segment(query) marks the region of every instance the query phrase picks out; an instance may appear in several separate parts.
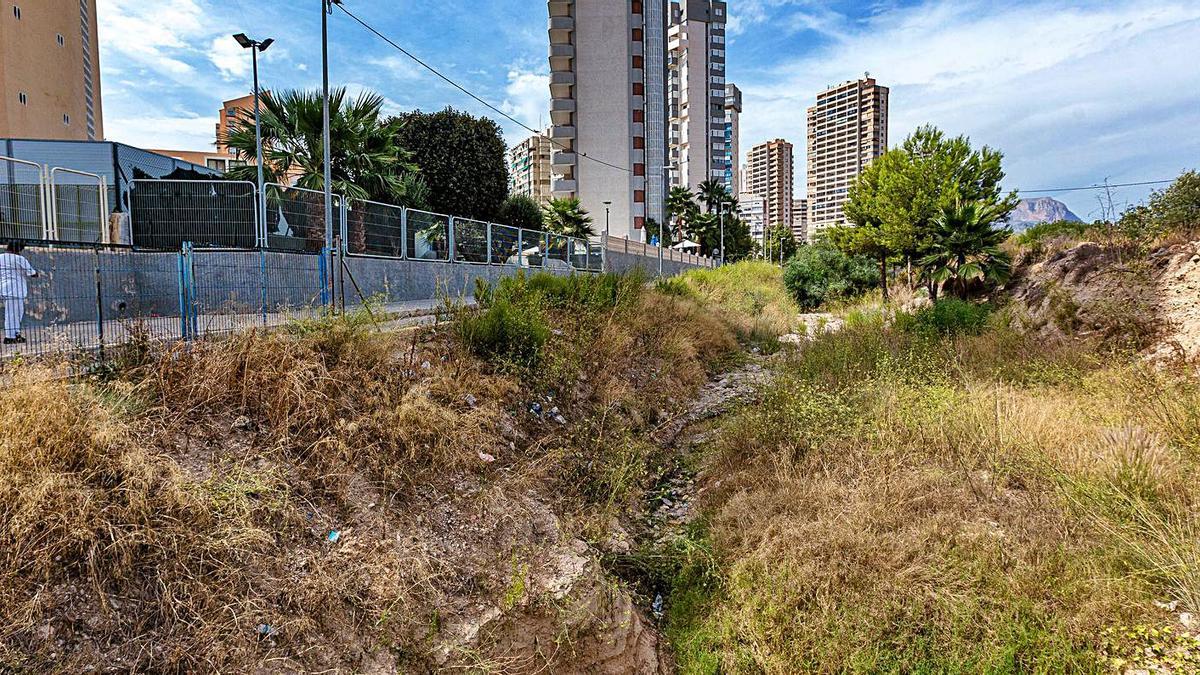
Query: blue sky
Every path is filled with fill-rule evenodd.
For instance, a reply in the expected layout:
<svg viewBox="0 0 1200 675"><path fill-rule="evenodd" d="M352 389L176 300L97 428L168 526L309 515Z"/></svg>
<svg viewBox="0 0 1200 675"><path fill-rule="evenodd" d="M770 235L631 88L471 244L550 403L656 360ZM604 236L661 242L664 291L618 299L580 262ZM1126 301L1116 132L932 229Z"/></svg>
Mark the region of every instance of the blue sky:
<svg viewBox="0 0 1200 675"><path fill-rule="evenodd" d="M1005 151L1009 188L1034 189L1170 178L1186 168L1200 168L1200 3L1196 1L1056 2L773 0L730 0L729 77L745 90L742 148L776 137L790 139L802 154L805 130L804 111L822 87L869 72L892 90L890 135L894 145L921 123L929 122ZM279 88L320 86L320 0L99 0L106 136L144 147L200 149L211 143L219 102L249 91L249 57L229 36L237 31L278 40L261 62L264 86ZM393 38L531 126L546 124L546 4L540 0L346 0L347 6ZM431 76L336 11L331 20L333 82L355 89L377 89L393 110L437 109L450 105L483 115L488 111ZM1100 216L1095 193L1054 193L1083 218ZM1143 199L1149 188L1115 190L1117 207ZM513 143L526 134L517 126L500 120ZM803 193L803 156L797 155L797 192Z"/></svg>

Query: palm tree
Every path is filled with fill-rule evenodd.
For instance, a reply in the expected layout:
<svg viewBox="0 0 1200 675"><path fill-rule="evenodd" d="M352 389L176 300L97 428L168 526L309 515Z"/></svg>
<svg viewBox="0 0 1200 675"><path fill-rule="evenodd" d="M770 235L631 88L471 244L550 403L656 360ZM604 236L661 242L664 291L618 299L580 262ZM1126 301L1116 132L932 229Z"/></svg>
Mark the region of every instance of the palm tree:
<svg viewBox="0 0 1200 675"><path fill-rule="evenodd" d="M546 231L556 234L580 238L597 236L592 224L592 219L582 207L578 198L558 198L552 200L543 206Z"/></svg>
<svg viewBox="0 0 1200 675"><path fill-rule="evenodd" d="M368 199L418 207L423 206L429 192L408 152L398 144L398 133L403 123L399 120L385 120L382 114L384 98L377 93L365 92L350 100L342 87L330 92L332 169L332 191L351 199ZM269 182L288 185L293 178L295 186L315 190L324 190L322 96L318 91L285 90L263 93L261 113L265 179ZM223 142L235 151L240 159L250 162L256 158L254 115L244 112L231 123ZM231 169L227 176L239 180L256 180L256 166L247 165Z"/></svg>
<svg viewBox="0 0 1200 675"><path fill-rule="evenodd" d="M675 218L675 230L680 241L683 237L684 223L693 221L700 211L695 200L695 196L687 186L675 186L670 189L666 202L668 217Z"/></svg>
<svg viewBox="0 0 1200 675"><path fill-rule="evenodd" d="M726 188L723 182L713 179L709 179L701 183L698 187L698 191L700 199L705 205L707 212L711 213L719 206L724 206L731 197L729 190Z"/></svg>
<svg viewBox="0 0 1200 675"><path fill-rule="evenodd" d="M934 228L928 254L919 261L931 285L931 296L936 300L938 288L944 284L954 289L961 298L967 298L970 281L983 280L996 284L1004 283L1011 275L1011 256L999 248L1011 235L1011 229L993 227L1005 216L1006 210L1003 205L984 202L957 203L946 207L934 222Z"/></svg>

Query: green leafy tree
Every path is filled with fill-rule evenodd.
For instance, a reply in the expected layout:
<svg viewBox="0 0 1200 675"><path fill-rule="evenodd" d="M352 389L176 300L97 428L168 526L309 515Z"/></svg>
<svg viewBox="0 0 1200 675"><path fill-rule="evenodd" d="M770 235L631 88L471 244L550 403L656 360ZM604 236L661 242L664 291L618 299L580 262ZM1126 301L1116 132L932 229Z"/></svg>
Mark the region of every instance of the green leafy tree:
<svg viewBox="0 0 1200 675"><path fill-rule="evenodd" d="M1005 175L1002 166L1003 154L987 146L975 151L965 135L951 138L935 127L927 125L919 128L898 147L887 152L868 166L850 188L844 210L848 221L862 230L852 235L845 233L830 238L848 252L872 256L879 262L880 280L886 298L886 279L889 259L895 257L912 260L928 254L935 232L935 222L947 209L958 203L981 203L993 205L1003 219L1019 202L1016 192L1002 194L1001 183Z"/></svg>
<svg viewBox="0 0 1200 675"><path fill-rule="evenodd" d="M868 256L850 255L826 242L819 242L812 245L802 246L786 265L784 273L785 286L801 308L807 311L813 310L830 301L859 294L873 288L877 280L874 263Z"/></svg>
<svg viewBox="0 0 1200 675"><path fill-rule="evenodd" d="M534 199L525 195L509 195L497 210L496 221L501 224L532 230L541 230L544 226L544 212L542 206Z"/></svg>
<svg viewBox="0 0 1200 675"><path fill-rule="evenodd" d="M762 249L764 256L771 260L786 260L796 254L798 246L791 228L781 223L777 223L767 228L764 234L764 243Z"/></svg>
<svg viewBox="0 0 1200 675"><path fill-rule="evenodd" d="M507 148L499 126L491 120L447 108L441 112L427 113L419 111L404 114L396 119L402 124L399 142L413 153L413 159L430 187L429 206L433 211L482 220L495 220L508 192Z"/></svg>
<svg viewBox="0 0 1200 675"><path fill-rule="evenodd" d="M1182 173L1166 190L1154 192L1149 201L1149 207L1155 219L1161 222L1164 231L1169 231L1200 227L1200 173L1193 170Z"/></svg>
<svg viewBox="0 0 1200 675"><path fill-rule="evenodd" d="M349 198L382 201L405 206L425 207L429 192L410 153L400 140L401 120L383 120L381 112L384 100L380 94L365 92L353 99L348 98L344 87L330 92L332 190ZM292 177L298 187L316 190L324 190L323 112L322 97L319 91L284 90L262 94L261 115L264 152L264 174L267 182L287 184ZM254 115L244 112L232 121L223 142L236 151L238 157L249 162L256 158ZM254 181L258 178L256 165L233 167L226 175L232 179Z"/></svg>
<svg viewBox="0 0 1200 675"><path fill-rule="evenodd" d="M947 207L935 221L928 252L920 261L926 276L931 282L932 299L936 300L940 285L954 291L962 299L968 298L971 282L978 280L998 284L1006 282L1011 274L1012 261L1008 253L1000 247L1013 233L1008 228L994 226L1008 214L1003 205L982 201L971 203L962 203Z"/></svg>
<svg viewBox="0 0 1200 675"><path fill-rule="evenodd" d="M552 200L543 207L545 228L549 232L574 237L592 237L596 236L591 217L586 210L582 208L579 198L558 198Z"/></svg>

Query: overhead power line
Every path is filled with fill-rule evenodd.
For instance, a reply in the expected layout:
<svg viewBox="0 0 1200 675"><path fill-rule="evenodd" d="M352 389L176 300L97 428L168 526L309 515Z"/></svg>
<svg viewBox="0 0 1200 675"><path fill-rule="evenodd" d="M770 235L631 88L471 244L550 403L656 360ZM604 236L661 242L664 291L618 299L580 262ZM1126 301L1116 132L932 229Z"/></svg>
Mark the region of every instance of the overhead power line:
<svg viewBox="0 0 1200 675"><path fill-rule="evenodd" d="M542 134L541 130L534 129L474 93L400 45L340 4L335 4L335 6L367 30L413 61L453 87L487 108L524 129L534 134ZM590 156L585 153L577 152L578 156L608 167L629 173L633 172L630 168L617 165ZM562 150L574 152L574 150L550 137L549 142Z"/></svg>
<svg viewBox="0 0 1200 675"><path fill-rule="evenodd" d="M1103 184L1081 187L1072 187L1052 189L1022 190L1017 191L1021 194L1051 193L1093 190L1100 190L1112 188L1143 186L1155 185L1173 183L1175 179L1167 179L1165 180L1146 181L1126 183L1113 183Z"/></svg>

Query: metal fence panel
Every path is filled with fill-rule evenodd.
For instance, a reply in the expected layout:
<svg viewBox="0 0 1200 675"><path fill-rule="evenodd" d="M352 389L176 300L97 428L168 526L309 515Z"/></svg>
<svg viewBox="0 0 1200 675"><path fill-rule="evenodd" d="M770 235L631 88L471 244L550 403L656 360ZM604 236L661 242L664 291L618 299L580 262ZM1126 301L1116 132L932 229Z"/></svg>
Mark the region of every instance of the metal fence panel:
<svg viewBox="0 0 1200 675"><path fill-rule="evenodd" d="M602 272L604 267L603 248L601 244L588 242L588 258L587 269L594 272Z"/></svg>
<svg viewBox="0 0 1200 675"><path fill-rule="evenodd" d="M491 228L491 262L497 264L520 266L520 228L492 223Z"/></svg>
<svg viewBox="0 0 1200 675"><path fill-rule="evenodd" d="M570 239L564 235L547 234L547 247L545 266L556 269L570 269Z"/></svg>
<svg viewBox="0 0 1200 675"><path fill-rule="evenodd" d="M371 201L359 200L352 200L348 203L346 219L347 223L346 249L349 254L373 255L397 258L404 258L405 250L404 223L404 208Z"/></svg>
<svg viewBox="0 0 1200 675"><path fill-rule="evenodd" d="M164 250L179 250L185 242L192 242L195 247L210 248L252 249L261 243L257 221L257 193L254 184L249 182L214 180L193 181L175 180L139 180L131 181L130 202L132 241L136 247Z"/></svg>
<svg viewBox="0 0 1200 675"><path fill-rule="evenodd" d="M327 289L325 283L327 269L323 262L323 253L308 254L259 250L255 251L215 251L193 250L184 256L188 274L186 301L190 324L189 337L201 337L255 327L266 327L282 325L293 319L310 317L324 311Z"/></svg>
<svg viewBox="0 0 1200 675"><path fill-rule="evenodd" d="M570 252L570 263L573 268L577 270L588 270L588 249L589 243L587 239L575 238L569 238Z"/></svg>
<svg viewBox="0 0 1200 675"><path fill-rule="evenodd" d="M406 256L411 259L450 261L451 216L409 209L407 213L406 230Z"/></svg>
<svg viewBox="0 0 1200 675"><path fill-rule="evenodd" d="M266 242L269 249L301 251L316 253L326 247L324 192L275 184L267 184ZM343 231L341 223L342 195L333 194L333 234L337 235Z"/></svg>
<svg viewBox="0 0 1200 675"><path fill-rule="evenodd" d="M47 228L47 214L44 167L36 163L0 156L0 237L6 238L37 239L50 238Z"/></svg>
<svg viewBox="0 0 1200 675"><path fill-rule="evenodd" d="M544 266L545 252L545 233L541 231L536 231L524 229L519 229L519 253L518 263L521 267L538 268Z"/></svg>
<svg viewBox="0 0 1200 675"><path fill-rule="evenodd" d="M51 198L51 212L54 225L54 239L61 241L99 244L107 242L108 217L107 192L104 178L96 174L55 167L49 171L49 182Z"/></svg>
<svg viewBox="0 0 1200 675"><path fill-rule="evenodd" d="M453 239L455 247L454 260L458 262L481 263L488 263L488 241L489 227L487 223L474 220L455 217L453 221Z"/></svg>

